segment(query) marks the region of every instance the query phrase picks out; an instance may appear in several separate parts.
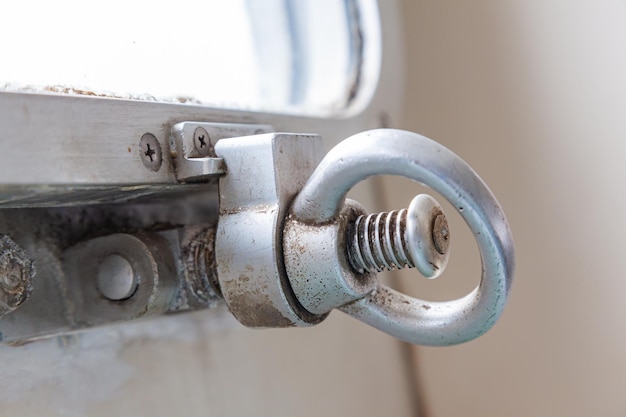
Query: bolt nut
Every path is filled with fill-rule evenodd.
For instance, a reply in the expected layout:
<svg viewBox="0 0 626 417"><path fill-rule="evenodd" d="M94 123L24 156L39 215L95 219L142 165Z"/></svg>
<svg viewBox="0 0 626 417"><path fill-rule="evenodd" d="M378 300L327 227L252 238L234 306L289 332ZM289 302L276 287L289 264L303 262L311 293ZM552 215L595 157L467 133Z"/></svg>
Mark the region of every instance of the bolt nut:
<svg viewBox="0 0 626 417"><path fill-rule="evenodd" d="M150 133L145 133L140 140L139 146L141 159L145 167L155 172L157 172L161 168L162 162L162 152L160 144L156 137Z"/></svg>
<svg viewBox="0 0 626 417"><path fill-rule="evenodd" d="M200 156L204 157L208 157L215 156L214 148L211 142L208 132L202 127L197 127L194 132L193 142L196 150Z"/></svg>
<svg viewBox="0 0 626 417"><path fill-rule="evenodd" d="M26 300L32 291L32 280L35 274L34 262L28 256L24 250L7 235L0 235L0 315L6 314L14 310Z"/></svg>

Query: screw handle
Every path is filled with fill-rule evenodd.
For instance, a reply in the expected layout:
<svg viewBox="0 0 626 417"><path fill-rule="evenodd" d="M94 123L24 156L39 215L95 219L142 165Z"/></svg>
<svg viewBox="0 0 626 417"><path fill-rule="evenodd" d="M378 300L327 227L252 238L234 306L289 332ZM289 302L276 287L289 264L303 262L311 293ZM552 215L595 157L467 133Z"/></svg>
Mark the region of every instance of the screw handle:
<svg viewBox="0 0 626 417"><path fill-rule="evenodd" d="M346 194L358 182L372 175L399 175L413 179L437 191L454 206L470 228L477 242L483 265L482 277L477 288L465 297L447 302L431 302L411 297L379 284L372 291L340 307L342 311L391 335L410 343L429 345L450 345L464 342L480 336L493 326L503 311L513 278L514 258L512 234L505 216L497 200L479 176L458 156L443 146L419 134L395 129L377 129L356 134L333 148L320 163L294 201L292 207L292 219L310 228L316 227L320 229L341 221ZM444 229L441 228L437 246L443 253L447 251ZM351 282L360 282L356 276Z"/></svg>

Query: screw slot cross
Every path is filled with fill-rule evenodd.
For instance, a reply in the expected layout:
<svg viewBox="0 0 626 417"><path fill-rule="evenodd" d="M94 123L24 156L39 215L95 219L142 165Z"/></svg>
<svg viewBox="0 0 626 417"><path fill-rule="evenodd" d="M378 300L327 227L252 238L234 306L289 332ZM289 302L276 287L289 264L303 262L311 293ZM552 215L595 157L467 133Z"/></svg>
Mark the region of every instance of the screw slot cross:
<svg viewBox="0 0 626 417"><path fill-rule="evenodd" d="M211 139L209 134L202 126L197 126L193 134L193 145L196 150L200 156L204 157L208 157L212 155L212 148Z"/></svg>
<svg viewBox="0 0 626 417"><path fill-rule="evenodd" d="M159 170L161 166L162 162L162 154L160 145L158 141L155 136L150 133L146 133L140 138L139 148L140 156L143 163L145 167L155 172Z"/></svg>
<svg viewBox="0 0 626 417"><path fill-rule="evenodd" d="M146 144L147 148L147 149L144 155L150 158L151 163L152 162L154 161L153 157L156 153L156 151L155 150L151 148L150 144Z"/></svg>

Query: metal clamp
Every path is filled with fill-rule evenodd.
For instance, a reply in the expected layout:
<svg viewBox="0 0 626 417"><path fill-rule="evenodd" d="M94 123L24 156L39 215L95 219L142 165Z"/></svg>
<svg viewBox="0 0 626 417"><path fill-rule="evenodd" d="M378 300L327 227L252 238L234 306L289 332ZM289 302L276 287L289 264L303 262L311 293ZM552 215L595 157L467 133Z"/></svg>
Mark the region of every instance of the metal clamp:
<svg viewBox="0 0 626 417"><path fill-rule="evenodd" d="M215 147L217 155L223 158L228 167L228 173L219 179L220 204L218 225L215 241L216 272L221 293L230 311L244 325L257 328L274 327L310 326L323 320L327 314L316 315L302 307L293 293L283 267L281 241L283 233L283 223L289 208L289 204L308 179L323 156L320 136L282 133L272 133L220 140Z"/></svg>
<svg viewBox="0 0 626 417"><path fill-rule="evenodd" d="M452 345L476 338L490 329L502 313L513 277L514 259L512 236L505 216L496 199L482 180L461 158L443 146L419 134L394 129L380 129L357 134L343 141L326 155L293 202L290 217L286 220L283 246L286 271L299 302L312 313L321 314L337 307L356 318L406 342L427 345ZM349 230L364 209L344 197L356 183L370 176L384 174L405 176L435 189L453 205L469 226L478 244L483 266L482 278L478 287L463 298L446 302L431 302L410 297L378 283L374 272L365 270L355 271L348 258Z"/></svg>
<svg viewBox="0 0 626 417"><path fill-rule="evenodd" d="M217 123L187 121L178 123L172 126L170 137L170 147L176 173L176 177L179 182L199 182L206 181L215 176L223 175L225 171L224 161L215 154L215 146L218 140L225 138L252 135L271 132L272 128L268 125Z"/></svg>
<svg viewBox="0 0 626 417"><path fill-rule="evenodd" d="M23 250L5 236L0 257L0 286L5 298L0 300L0 330L5 341L26 340L66 331L178 311L212 307L220 295L238 320L249 327L315 326L336 308L406 342L430 345L448 345L470 340L486 332L501 315L513 276L513 247L510 229L498 202L476 173L454 153L433 141L414 133L388 129L363 132L345 140L323 157L320 136L289 133L261 133L269 127L183 122L172 127L172 146L179 181L208 181L219 186L219 212L215 195L198 200L189 199L172 209L172 202L70 209L52 209L42 223L47 234L68 230L53 247L41 250L31 244ZM430 186L453 204L475 235L484 265L480 286L463 298L447 302L430 302L413 298L379 284L376 273L386 268L414 267L431 279L444 271L449 254L450 233L443 210L431 196L417 196L406 210L367 215L364 208L345 197L350 188L366 177L381 174L403 175ZM12 226L16 230L30 228L39 212L33 211L33 216ZM180 208L193 200L196 214L180 217ZM34 262L40 277L57 276L56 280L41 280L33 287Z"/></svg>

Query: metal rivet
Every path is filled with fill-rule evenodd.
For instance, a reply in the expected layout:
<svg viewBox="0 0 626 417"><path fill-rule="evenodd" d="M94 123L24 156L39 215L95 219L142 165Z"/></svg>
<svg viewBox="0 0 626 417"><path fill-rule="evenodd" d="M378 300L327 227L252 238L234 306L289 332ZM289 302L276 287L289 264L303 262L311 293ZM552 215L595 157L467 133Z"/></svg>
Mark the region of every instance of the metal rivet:
<svg viewBox="0 0 626 417"><path fill-rule="evenodd" d="M194 146L196 150L200 155L204 157L215 156L208 132L202 127L197 127L194 132Z"/></svg>
<svg viewBox="0 0 626 417"><path fill-rule="evenodd" d="M98 268L97 277L97 283L98 289L103 296L110 300L117 301L123 300L131 297L137 289L138 283L132 265L126 259L119 255L110 255L103 259Z"/></svg>
<svg viewBox="0 0 626 417"><path fill-rule="evenodd" d="M149 133L145 133L141 138L139 143L140 153L141 158L143 163L145 167L151 170L156 172L161 168L162 162L162 153L160 144L157 139L153 134Z"/></svg>

